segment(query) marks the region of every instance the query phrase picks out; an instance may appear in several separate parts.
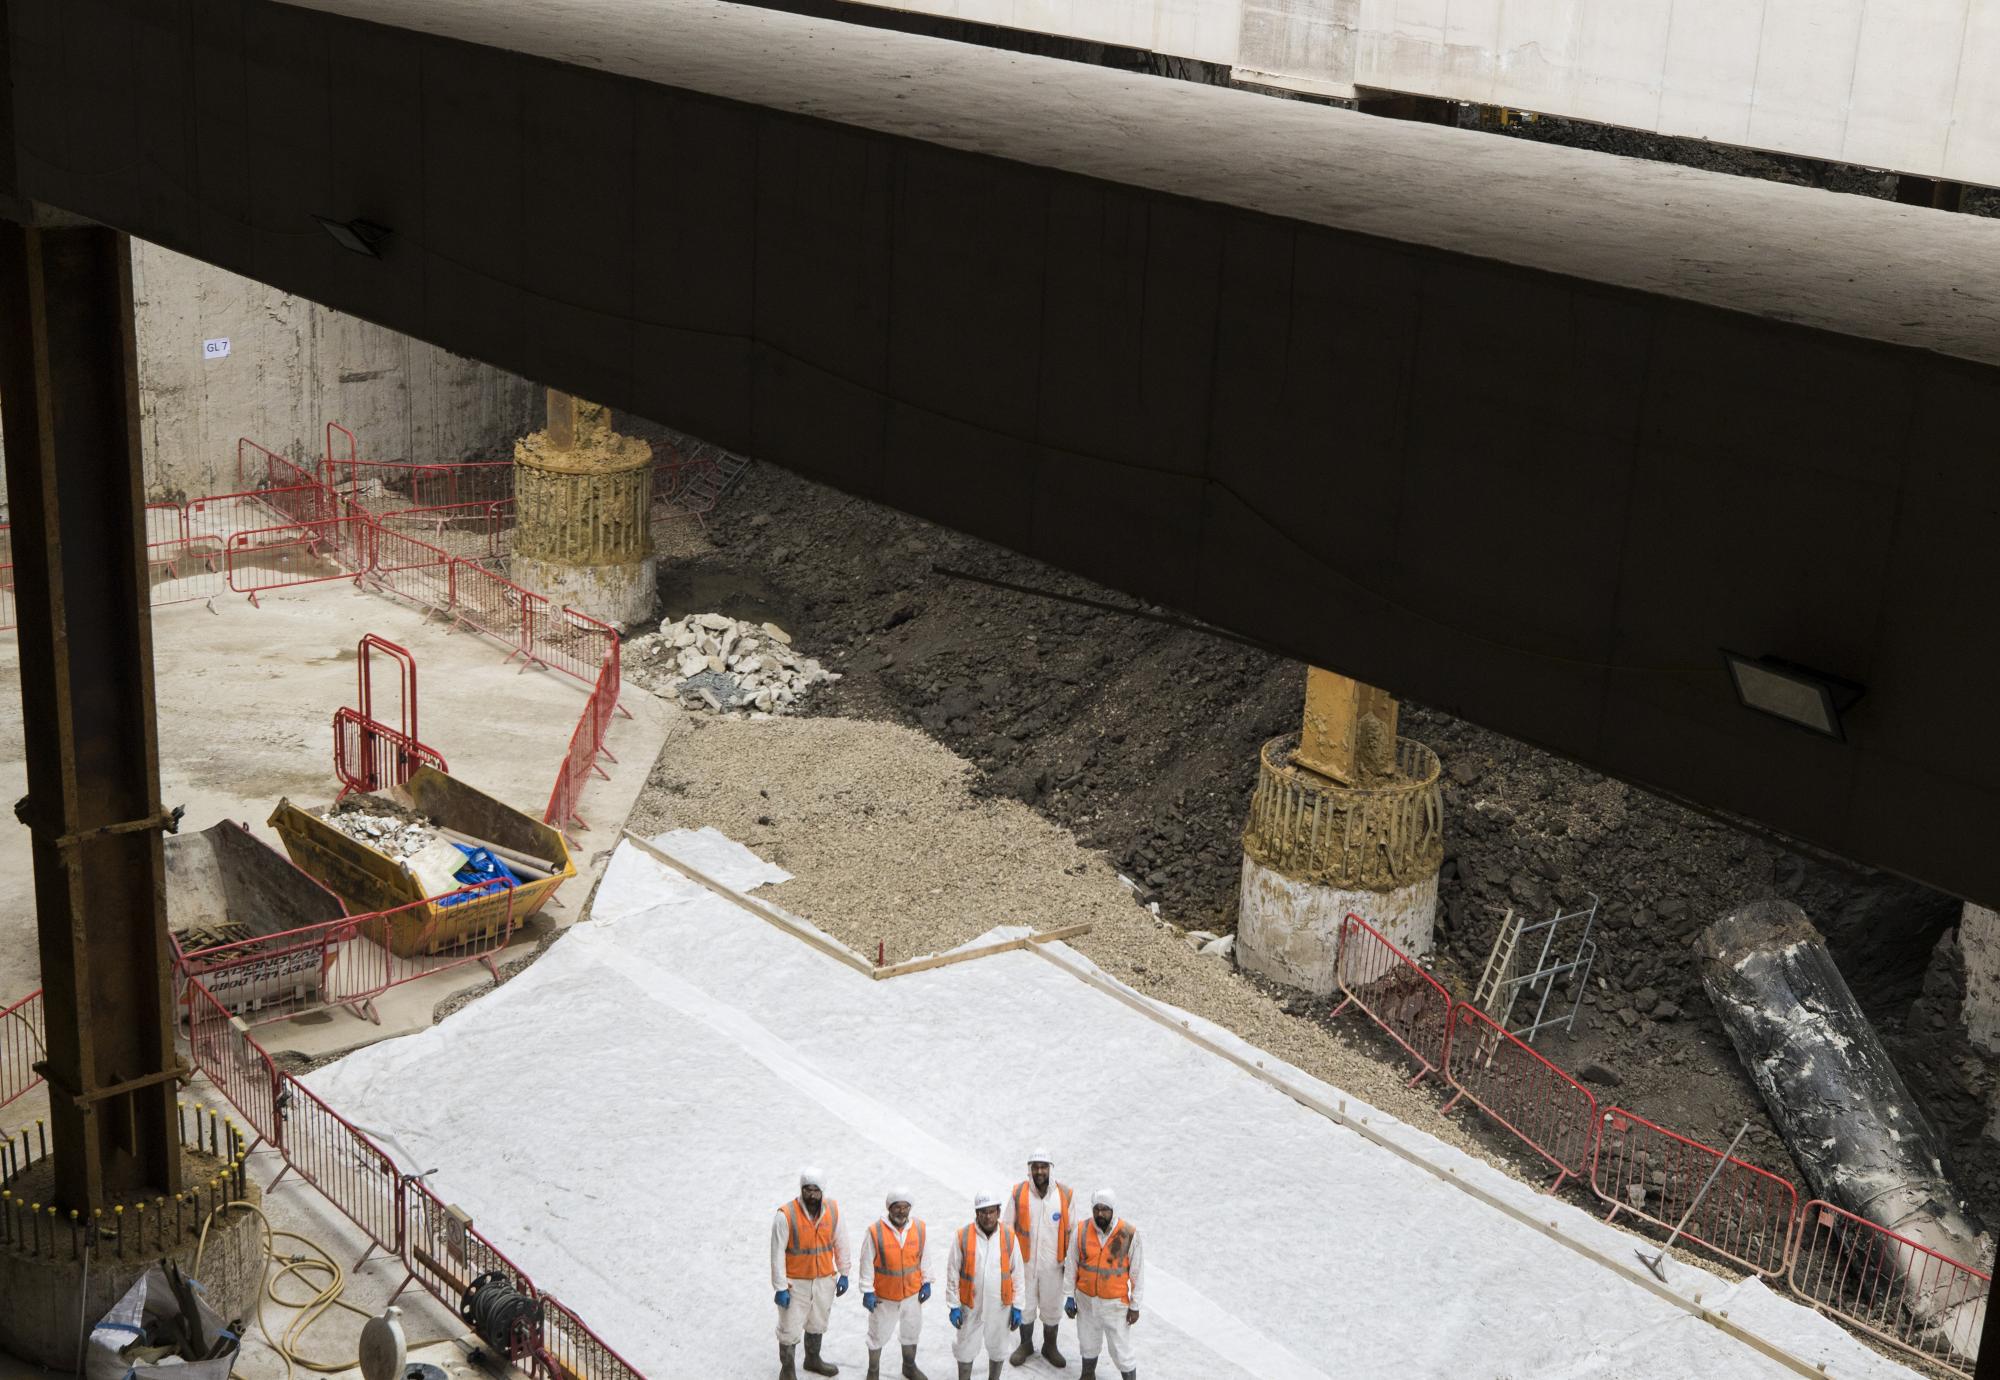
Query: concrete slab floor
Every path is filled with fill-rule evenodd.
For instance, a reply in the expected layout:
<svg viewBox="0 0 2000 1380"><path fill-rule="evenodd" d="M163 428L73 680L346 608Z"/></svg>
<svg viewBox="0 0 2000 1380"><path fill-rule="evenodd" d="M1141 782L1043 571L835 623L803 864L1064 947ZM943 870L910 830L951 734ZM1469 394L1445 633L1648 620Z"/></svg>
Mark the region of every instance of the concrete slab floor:
<svg viewBox="0 0 2000 1380"><path fill-rule="evenodd" d="M301 805L323 804L334 797L331 725L334 710L356 700L356 641L370 631L411 650L418 666L419 736L444 756L454 774L539 819L587 695L584 685L562 674L508 663L500 646L386 597L338 581L263 596L259 608L237 596L155 609L153 623L163 801L187 807L183 830L199 830L226 818L247 822L259 837L283 851L265 821L282 795ZM633 716L613 719L607 780L592 779L581 800L589 831L572 831L579 873L499 960L523 955L541 934L577 919L664 740L671 709L649 693L628 689L621 699ZM341 1011L258 1028L258 1038L275 1052L291 1048L312 1058L427 1025L439 1000L490 979L484 967L475 965L395 988L377 1003L380 1026ZM0 874L19 881L0 890L0 1007L39 986L28 833L10 818L0 823ZM16 800L26 792L17 645L0 637L0 800ZM378 666L377 713L398 694ZM21 1124L9 1108L0 1110L0 1127Z"/></svg>

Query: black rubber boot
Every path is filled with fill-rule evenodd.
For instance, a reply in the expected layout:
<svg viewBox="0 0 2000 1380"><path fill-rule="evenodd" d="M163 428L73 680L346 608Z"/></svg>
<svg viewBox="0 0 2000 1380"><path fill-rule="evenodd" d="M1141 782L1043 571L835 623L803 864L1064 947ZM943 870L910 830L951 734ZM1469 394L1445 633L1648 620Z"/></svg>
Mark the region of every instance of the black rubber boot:
<svg viewBox="0 0 2000 1380"><path fill-rule="evenodd" d="M1041 1351L1043 1358L1051 1365L1059 1369L1066 1367L1066 1360L1057 1347L1057 1326L1045 1324L1043 1328L1043 1345Z"/></svg>
<svg viewBox="0 0 2000 1380"><path fill-rule="evenodd" d="M804 1369L813 1375L833 1376L838 1374L838 1367L821 1359L821 1346L823 1338L821 1334L806 1333L804 1338L806 1356Z"/></svg>
<svg viewBox="0 0 2000 1380"><path fill-rule="evenodd" d="M1000 1380L1003 1367L1000 1361L995 1360L989 1362L988 1376L988 1380Z"/></svg>
<svg viewBox="0 0 2000 1380"><path fill-rule="evenodd" d="M870 1349L866 1380L880 1380L881 1351L877 1349Z"/></svg>
<svg viewBox="0 0 2000 1380"><path fill-rule="evenodd" d="M1021 1342L1009 1358L1010 1365L1018 1367L1022 1365L1034 1354L1033 1323L1025 1323L1020 1330Z"/></svg>
<svg viewBox="0 0 2000 1380"><path fill-rule="evenodd" d="M1096 1358L1083 1358L1081 1362L1081 1368L1079 1380L1095 1380L1097 1362Z"/></svg>
<svg viewBox="0 0 2000 1380"><path fill-rule="evenodd" d="M1136 1369L1121 1372L1121 1380L1136 1380L1137 1374Z"/></svg>
<svg viewBox="0 0 2000 1380"><path fill-rule="evenodd" d="M911 1343L902 1346L903 1364L901 1373L904 1380L928 1380L927 1376L916 1364L917 1347Z"/></svg>
<svg viewBox="0 0 2000 1380"><path fill-rule="evenodd" d="M794 1364L795 1345L781 1343L779 1347L780 1359L780 1369L778 1380L797 1380Z"/></svg>
<svg viewBox="0 0 2000 1380"><path fill-rule="evenodd" d="M962 1361L957 1363L958 1375L958 1380L971 1380L972 1363L969 1361Z"/></svg>

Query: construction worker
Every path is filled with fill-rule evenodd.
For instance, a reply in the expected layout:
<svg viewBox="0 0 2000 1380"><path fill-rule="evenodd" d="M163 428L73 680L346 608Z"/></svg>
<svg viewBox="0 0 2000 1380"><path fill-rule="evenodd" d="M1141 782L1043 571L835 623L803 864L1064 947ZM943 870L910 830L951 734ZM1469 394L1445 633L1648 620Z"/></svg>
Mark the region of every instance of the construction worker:
<svg viewBox="0 0 2000 1380"><path fill-rule="evenodd" d="M1056 1344L1062 1309L1064 1268L1072 1232L1072 1189L1052 1180L1052 1163L1046 1150L1036 1149L1028 1157L1029 1178L1017 1184L1013 1190L1011 1223L1021 1249L1024 1266L1021 1310L1023 1317L1019 1345L1010 1358L1011 1365L1022 1366L1034 1353L1034 1327L1038 1313L1043 1325L1042 1356L1056 1369L1067 1365Z"/></svg>
<svg viewBox="0 0 2000 1380"><path fill-rule="evenodd" d="M1079 1380L1094 1380L1099 1350L1107 1350L1122 1380L1136 1380L1136 1354L1129 1330L1139 1322L1144 1273L1142 1242L1130 1224L1115 1216L1115 1193L1106 1188L1094 1194L1092 1217L1076 1232L1065 1268L1065 1283L1069 1291L1064 1310L1077 1321L1082 1367Z"/></svg>
<svg viewBox="0 0 2000 1380"><path fill-rule="evenodd" d="M775 1303L779 1311L777 1330L780 1358L779 1380L796 1380L793 1354L802 1335L806 1346L805 1370L813 1375L837 1376L838 1367L821 1359L821 1347L835 1297L847 1292L850 1256L837 1202L824 1198L822 1177L816 1168L801 1172L799 1196L776 1211L771 1231L770 1254Z"/></svg>
<svg viewBox="0 0 2000 1380"><path fill-rule="evenodd" d="M997 1380L1002 1371L1006 1340L1011 1330L1021 1326L1022 1316L1018 1304L1017 1283L1020 1255L1012 1230L1000 1222L1001 1206L998 1198L982 1192L975 1200L975 1221L954 1235L945 1280L956 1287L955 1302L949 1317L957 1333L953 1347L959 1380L971 1380L972 1366L983 1346L988 1359L988 1380Z"/></svg>
<svg viewBox="0 0 2000 1380"><path fill-rule="evenodd" d="M932 1288L924 1269L927 1229L921 1220L912 1220L909 1193L901 1188L890 1190L886 1200L887 1216L871 1226L864 1237L859 1276L863 1305L869 1314L867 1343L869 1354L868 1380L879 1380L881 1352L900 1333L903 1361L901 1373L905 1380L929 1380L916 1364L917 1346L922 1327L921 1305L929 1299Z"/></svg>

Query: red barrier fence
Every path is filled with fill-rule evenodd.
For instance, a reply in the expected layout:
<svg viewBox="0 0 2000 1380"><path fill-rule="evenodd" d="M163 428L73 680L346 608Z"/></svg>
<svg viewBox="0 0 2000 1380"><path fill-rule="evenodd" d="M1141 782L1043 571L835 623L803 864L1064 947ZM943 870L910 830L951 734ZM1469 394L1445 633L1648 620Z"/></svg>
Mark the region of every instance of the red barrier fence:
<svg viewBox="0 0 2000 1380"><path fill-rule="evenodd" d="M608 636L606 649L591 693L575 728L543 819L560 828L588 828L577 812L581 793L592 772L608 777L598 762L599 756L615 761L606 744L610 722L618 707L618 696L622 685L620 645L613 631L599 623ZM582 617L564 609L573 618Z"/></svg>
<svg viewBox="0 0 2000 1380"><path fill-rule="evenodd" d="M1591 1189L1610 1206L1607 1222L1624 1212L1671 1230L1687 1219L1681 1236L1767 1279L1783 1275L1798 1211L1796 1187L1776 1175L1656 1125L1619 1106L1603 1113L1591 1174ZM1695 1202L1712 1173L1717 1173L1712 1186Z"/></svg>
<svg viewBox="0 0 2000 1380"><path fill-rule="evenodd" d="M607 1345L574 1314L551 1297L544 1296L540 1351L537 1373L549 1380L642 1380L640 1372Z"/></svg>
<svg viewBox="0 0 2000 1380"><path fill-rule="evenodd" d="M1336 959L1336 981L1344 999L1332 1014L1336 1016L1351 1005L1361 1010L1420 1065L1412 1084L1445 1066L1452 1002L1447 990L1391 942L1355 914L1349 913L1343 922Z"/></svg>
<svg viewBox="0 0 2000 1380"><path fill-rule="evenodd" d="M1884 1341L1966 1374L1978 1348L1991 1277L1898 1234L1817 1199L1804 1206L1788 1273L1792 1291L1813 1307L1842 1319Z"/></svg>
<svg viewBox="0 0 2000 1380"><path fill-rule="evenodd" d="M1447 1112L1463 1096L1556 1167L1559 1172L1549 1191L1555 1192L1568 1177L1587 1178L1597 1131L1598 1114L1594 1096L1580 1083L1471 1005L1459 1004L1453 1007L1446 1066L1454 1094L1443 1109Z"/></svg>
<svg viewBox="0 0 2000 1380"><path fill-rule="evenodd" d="M0 1106L4 1106L40 1085L44 1080L34 1066L45 1057L46 1036L43 1015L43 992L39 989L0 1012Z"/></svg>
<svg viewBox="0 0 2000 1380"><path fill-rule="evenodd" d="M356 709L344 706L337 710L333 721L335 777L343 784L337 800L352 792L372 793L394 786L406 785L418 767L429 765L440 771L449 771L443 756L412 736L366 716Z"/></svg>
<svg viewBox="0 0 2000 1380"><path fill-rule="evenodd" d="M225 565L229 590L249 595L254 605L260 592L354 577L356 569L365 569L372 545L369 530L358 518L344 517L232 533L225 549Z"/></svg>
<svg viewBox="0 0 2000 1380"><path fill-rule="evenodd" d="M278 1076L270 1058L249 1036L243 1023L232 1016L198 979L188 981L184 994L192 1060L234 1107L262 1140L282 1149L284 1143L278 1105Z"/></svg>
<svg viewBox="0 0 2000 1380"><path fill-rule="evenodd" d="M277 1084L285 1118L283 1148L287 1168L296 1171L367 1235L372 1243L393 1256L402 1254L402 1207L401 1178L392 1159L289 1073Z"/></svg>

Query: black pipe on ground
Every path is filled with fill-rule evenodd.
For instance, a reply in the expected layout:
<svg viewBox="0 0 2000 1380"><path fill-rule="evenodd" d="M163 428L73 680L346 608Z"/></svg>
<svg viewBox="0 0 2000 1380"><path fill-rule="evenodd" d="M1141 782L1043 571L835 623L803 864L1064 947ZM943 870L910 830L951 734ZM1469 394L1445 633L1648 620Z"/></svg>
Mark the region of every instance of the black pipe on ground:
<svg viewBox="0 0 2000 1380"><path fill-rule="evenodd" d="M1705 989L1792 1154L1818 1197L1955 1260L1983 1269L1991 1258L1991 1246L1949 1179L1945 1142L1918 1107L1835 964L1821 936L1798 906L1776 899L1753 902L1706 928L1695 941ZM1977 1319L1968 1329L1939 1314L1947 1308L1984 1307L1984 1300L1932 1306L1921 1289L1912 1289L1905 1306L1948 1336L1977 1337Z"/></svg>

